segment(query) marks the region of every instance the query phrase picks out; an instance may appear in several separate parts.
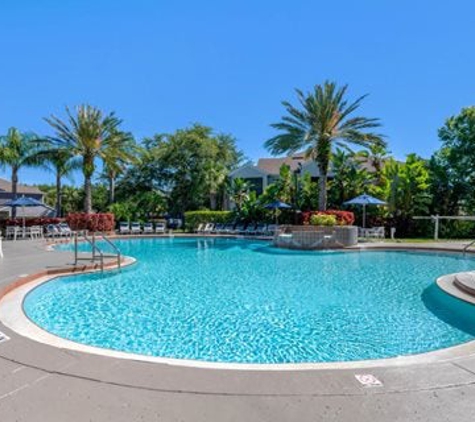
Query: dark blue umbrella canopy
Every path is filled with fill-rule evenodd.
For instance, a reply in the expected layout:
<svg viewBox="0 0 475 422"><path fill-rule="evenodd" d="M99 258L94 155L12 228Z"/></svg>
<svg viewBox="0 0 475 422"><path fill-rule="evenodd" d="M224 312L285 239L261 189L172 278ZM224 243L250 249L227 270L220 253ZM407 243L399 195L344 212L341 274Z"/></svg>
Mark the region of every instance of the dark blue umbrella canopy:
<svg viewBox="0 0 475 422"><path fill-rule="evenodd" d="M36 199L29 197L22 196L22 197L7 202L3 204L3 206L14 207L28 207L41 206L45 207L45 204L44 204L40 201Z"/></svg>
<svg viewBox="0 0 475 422"><path fill-rule="evenodd" d="M363 194L350 200L345 202L346 205L386 205L386 202L383 201L379 199L366 194Z"/></svg>
<svg viewBox="0 0 475 422"><path fill-rule="evenodd" d="M280 201L275 201L265 205L264 208L269 209L288 209L292 208L291 205L285 203Z"/></svg>

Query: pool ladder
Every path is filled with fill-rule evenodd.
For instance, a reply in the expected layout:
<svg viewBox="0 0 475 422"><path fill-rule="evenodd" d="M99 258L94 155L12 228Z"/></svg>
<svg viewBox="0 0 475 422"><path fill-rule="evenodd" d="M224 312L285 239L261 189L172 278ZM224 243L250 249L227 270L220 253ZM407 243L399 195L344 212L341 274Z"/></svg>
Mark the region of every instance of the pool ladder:
<svg viewBox="0 0 475 422"><path fill-rule="evenodd" d="M94 262L99 261L101 272L105 271L104 270L104 258L116 258L117 262L117 266L120 271L121 267L121 259L122 257L120 249L102 232L93 232L91 236L89 236L87 231L78 231L74 233L74 253L75 265L77 265L80 260L88 260ZM91 247L92 251L92 257L80 257L78 251L78 246L81 239L88 243ZM115 254L107 254L103 252L96 242L98 236L100 240L105 241L115 252Z"/></svg>
<svg viewBox="0 0 475 422"><path fill-rule="evenodd" d="M472 241L463 248L463 251L464 255L465 255L468 249L475 244L475 240Z"/></svg>

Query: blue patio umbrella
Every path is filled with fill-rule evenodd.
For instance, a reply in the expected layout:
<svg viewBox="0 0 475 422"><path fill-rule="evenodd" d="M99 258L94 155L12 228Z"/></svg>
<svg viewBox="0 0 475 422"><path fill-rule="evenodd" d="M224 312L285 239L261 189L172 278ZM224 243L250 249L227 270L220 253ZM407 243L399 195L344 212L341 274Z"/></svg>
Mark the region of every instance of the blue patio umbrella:
<svg viewBox="0 0 475 422"><path fill-rule="evenodd" d="M344 204L347 205L362 205L363 207L363 228L365 228L366 224L366 206L369 205L388 205L383 201L377 198L371 196L367 194L363 194L350 200L345 202Z"/></svg>
<svg viewBox="0 0 475 422"><path fill-rule="evenodd" d="M292 208L291 205L290 205L278 200L277 200L265 205L264 204L264 208L274 210L275 212L276 224L278 221L278 219L276 210L281 209L288 209Z"/></svg>
<svg viewBox="0 0 475 422"><path fill-rule="evenodd" d="M9 201L8 201L2 205L4 206L13 208L16 207L21 207L23 210L23 227L25 227L25 217L24 208L27 207L36 207L40 206L43 207L48 208L45 204L38 200L34 198L22 196L22 197Z"/></svg>

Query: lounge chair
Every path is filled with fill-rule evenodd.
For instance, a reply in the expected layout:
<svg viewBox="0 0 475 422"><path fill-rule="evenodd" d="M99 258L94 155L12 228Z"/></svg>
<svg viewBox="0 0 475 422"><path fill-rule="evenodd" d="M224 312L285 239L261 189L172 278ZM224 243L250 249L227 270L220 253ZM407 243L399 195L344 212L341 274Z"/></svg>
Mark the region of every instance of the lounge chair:
<svg viewBox="0 0 475 422"><path fill-rule="evenodd" d="M231 232L231 234L240 234L244 233L246 228L246 224L240 223L241 224L237 224Z"/></svg>
<svg viewBox="0 0 475 422"><path fill-rule="evenodd" d="M160 234L164 234L166 230L166 226L165 223L161 222L157 223L156 222L155 229L155 233Z"/></svg>
<svg viewBox="0 0 475 422"><path fill-rule="evenodd" d="M73 235L73 231L71 229L68 224L63 222L64 223L59 223L56 227L58 228L60 236L70 237ZM30 228L33 230L34 227Z"/></svg>
<svg viewBox="0 0 475 422"><path fill-rule="evenodd" d="M144 222L143 229L143 233L146 234L153 234L154 232L153 223L149 222L145 223Z"/></svg>
<svg viewBox="0 0 475 422"><path fill-rule="evenodd" d="M256 224L249 224L245 230L242 233L246 235L254 235L256 234L256 230L257 226Z"/></svg>
<svg viewBox="0 0 475 422"><path fill-rule="evenodd" d="M268 236L274 236L275 234L278 230L278 225L276 224L269 224L266 229L265 235L266 234Z"/></svg>
<svg viewBox="0 0 475 422"><path fill-rule="evenodd" d="M141 234L142 230L139 222L132 222L131 227L131 234Z"/></svg>
<svg viewBox="0 0 475 422"><path fill-rule="evenodd" d="M127 222L120 222L119 227L119 234L130 234L130 224Z"/></svg>
<svg viewBox="0 0 475 422"><path fill-rule="evenodd" d="M212 223L207 223L204 228L202 232L204 233L202 234L211 234L214 228L214 224Z"/></svg>
<svg viewBox="0 0 475 422"><path fill-rule="evenodd" d="M212 231L212 233L219 234L223 230L225 225L221 223L217 223L214 227Z"/></svg>
<svg viewBox="0 0 475 422"><path fill-rule="evenodd" d="M57 225L52 224L48 224L46 227L46 236L49 237L53 238L56 237L60 237L61 235L61 233Z"/></svg>
<svg viewBox="0 0 475 422"><path fill-rule="evenodd" d="M220 228L217 231L217 233L222 234L226 234L233 230L233 224L226 223L228 224L222 224Z"/></svg>
<svg viewBox="0 0 475 422"><path fill-rule="evenodd" d="M195 232L200 233L202 232L205 226L205 224L204 223L200 223L196 229Z"/></svg>
<svg viewBox="0 0 475 422"><path fill-rule="evenodd" d="M257 225L255 229L255 234L258 235L264 235L266 232L267 225L265 224L261 223Z"/></svg>

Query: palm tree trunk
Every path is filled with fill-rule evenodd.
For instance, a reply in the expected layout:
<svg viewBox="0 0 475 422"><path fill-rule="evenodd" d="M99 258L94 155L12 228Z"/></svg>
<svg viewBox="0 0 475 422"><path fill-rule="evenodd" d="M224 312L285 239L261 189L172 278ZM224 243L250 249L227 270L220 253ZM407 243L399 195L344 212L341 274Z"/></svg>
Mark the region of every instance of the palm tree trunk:
<svg viewBox="0 0 475 422"><path fill-rule="evenodd" d="M94 155L90 152L83 155L83 163L84 185L84 191L85 195L84 200L84 212L88 214L92 214L92 177L94 173Z"/></svg>
<svg viewBox="0 0 475 422"><path fill-rule="evenodd" d="M84 212L88 214L92 214L92 191L91 176L87 175L85 175L84 188L85 195L84 202Z"/></svg>
<svg viewBox="0 0 475 422"><path fill-rule="evenodd" d="M60 172L57 172L56 175L56 217L58 217L58 218L62 216L62 197L61 176Z"/></svg>
<svg viewBox="0 0 475 422"><path fill-rule="evenodd" d="M216 210L217 206L217 194L214 192L213 192L209 194L210 205L210 209L212 210Z"/></svg>
<svg viewBox="0 0 475 422"><path fill-rule="evenodd" d="M12 166L12 194L13 200L16 200L18 195L17 196L18 182L18 169L16 166ZM16 219L17 211L16 207L12 207L12 219Z"/></svg>
<svg viewBox="0 0 475 422"><path fill-rule="evenodd" d="M110 174L109 177L109 204L113 204L115 201L115 176L114 174Z"/></svg>
<svg viewBox="0 0 475 422"><path fill-rule="evenodd" d="M318 182L319 188L319 210L322 211L326 211L327 207L327 173L326 169L321 166L319 166L319 173L320 173Z"/></svg>

